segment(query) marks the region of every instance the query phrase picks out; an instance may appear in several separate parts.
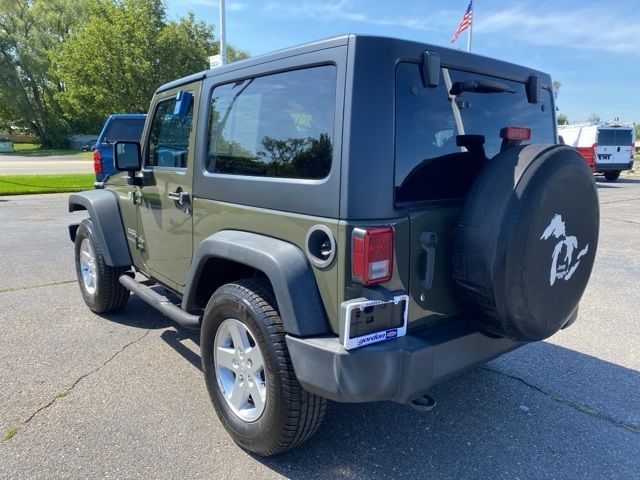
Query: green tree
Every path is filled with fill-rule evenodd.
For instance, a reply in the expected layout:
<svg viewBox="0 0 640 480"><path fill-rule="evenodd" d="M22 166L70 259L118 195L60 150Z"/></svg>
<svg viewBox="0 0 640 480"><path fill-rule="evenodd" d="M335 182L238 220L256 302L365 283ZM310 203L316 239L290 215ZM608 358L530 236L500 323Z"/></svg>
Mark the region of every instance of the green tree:
<svg viewBox="0 0 640 480"><path fill-rule="evenodd" d="M560 113L557 117L557 121L558 125L566 125L569 123L567 115L563 113Z"/></svg>
<svg viewBox="0 0 640 480"><path fill-rule="evenodd" d="M66 126L56 95L64 88L59 78L49 72L52 52L58 51L69 33L85 20L88 0L0 0L0 126L19 126L33 130L41 139L44 145L62 145L65 141Z"/></svg>
<svg viewBox="0 0 640 480"><path fill-rule="evenodd" d="M56 97L64 109L67 121L78 131L96 131L107 115L118 112L146 112L153 93L160 85L177 78L209 68L207 57L218 52L218 43L213 36L213 26L201 21L196 21L192 13L179 20L167 20L163 0L93 0L88 20L83 26L68 36L54 58L56 73L65 85ZM246 56L246 53L230 49L230 60Z"/></svg>
<svg viewBox="0 0 640 480"><path fill-rule="evenodd" d="M303 138L291 138L284 140L279 140L269 137L264 137L261 142L265 150L258 152L258 156L262 157L268 162L270 171L273 176L286 176L284 173L291 162L306 149L311 139Z"/></svg>

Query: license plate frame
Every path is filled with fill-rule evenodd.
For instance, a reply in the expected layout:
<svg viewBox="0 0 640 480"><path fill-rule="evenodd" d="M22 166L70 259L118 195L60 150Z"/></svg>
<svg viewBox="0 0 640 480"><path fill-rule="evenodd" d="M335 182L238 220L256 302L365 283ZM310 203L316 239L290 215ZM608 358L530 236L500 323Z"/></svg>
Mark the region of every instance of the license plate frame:
<svg viewBox="0 0 640 480"><path fill-rule="evenodd" d="M347 350L351 350L380 342L394 339L406 335L407 330L409 297L405 294L396 295L389 301L374 300L363 298L356 299L344 303L341 309L341 329L340 336L343 347ZM395 325L361 335L350 336L353 314L362 313L366 315L375 315L377 311L383 310L386 306L390 306L394 309L398 308L402 308L401 314L401 324ZM393 310L396 315L398 310Z"/></svg>

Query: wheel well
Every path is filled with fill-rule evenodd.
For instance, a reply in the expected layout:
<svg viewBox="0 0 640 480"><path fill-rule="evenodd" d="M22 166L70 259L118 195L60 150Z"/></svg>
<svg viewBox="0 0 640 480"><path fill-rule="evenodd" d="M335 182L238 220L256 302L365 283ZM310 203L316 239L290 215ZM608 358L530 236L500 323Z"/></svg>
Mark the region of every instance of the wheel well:
<svg viewBox="0 0 640 480"><path fill-rule="evenodd" d="M263 279L273 293L273 288L269 279L262 271L235 261L215 257L209 258L204 266L198 279L197 278L196 292L193 305L197 308L204 308L212 295L220 286L245 278L258 278Z"/></svg>
<svg viewBox="0 0 640 480"><path fill-rule="evenodd" d="M83 205L78 203L72 202L74 203L69 203L69 212L81 211L82 210L87 210L87 208Z"/></svg>

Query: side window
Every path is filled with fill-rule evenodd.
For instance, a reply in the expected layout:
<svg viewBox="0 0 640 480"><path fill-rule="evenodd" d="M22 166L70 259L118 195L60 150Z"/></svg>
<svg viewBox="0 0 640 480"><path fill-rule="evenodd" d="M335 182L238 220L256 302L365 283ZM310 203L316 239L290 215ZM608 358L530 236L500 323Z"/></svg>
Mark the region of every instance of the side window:
<svg viewBox="0 0 640 480"><path fill-rule="evenodd" d="M285 178L320 179L327 176L331 168L336 86L336 66L328 65L258 77L216 87L211 95L209 118L209 138L206 168L209 172L229 174Z"/></svg>
<svg viewBox="0 0 640 480"><path fill-rule="evenodd" d="M157 105L150 130L146 162L146 166L176 168L186 168L192 119L192 104L186 115L180 115L174 114L176 99L171 98L162 101Z"/></svg>

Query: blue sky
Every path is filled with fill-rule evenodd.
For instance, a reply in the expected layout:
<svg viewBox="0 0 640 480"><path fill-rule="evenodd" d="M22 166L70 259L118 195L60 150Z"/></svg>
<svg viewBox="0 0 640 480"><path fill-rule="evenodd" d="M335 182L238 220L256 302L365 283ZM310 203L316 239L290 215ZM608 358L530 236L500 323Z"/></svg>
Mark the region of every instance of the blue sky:
<svg viewBox="0 0 640 480"><path fill-rule="evenodd" d="M527 0L509 2L494 0L474 0L473 52L525 65L547 72L562 83L558 103L561 112L566 113L572 122L585 120L595 112L605 121L619 116L622 121L640 121L640 43L638 39L640 8L639 0L620 0L603 2L570 0L543 1ZM467 6L469 0L399 0L393 1L371 0L227 0L227 41L255 55L342 33L367 33L405 38L449 47L450 38ZM190 9L200 19L218 25L218 0L166 0L170 17L180 17ZM466 33L463 33L454 48L466 48Z"/></svg>

